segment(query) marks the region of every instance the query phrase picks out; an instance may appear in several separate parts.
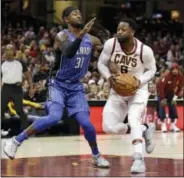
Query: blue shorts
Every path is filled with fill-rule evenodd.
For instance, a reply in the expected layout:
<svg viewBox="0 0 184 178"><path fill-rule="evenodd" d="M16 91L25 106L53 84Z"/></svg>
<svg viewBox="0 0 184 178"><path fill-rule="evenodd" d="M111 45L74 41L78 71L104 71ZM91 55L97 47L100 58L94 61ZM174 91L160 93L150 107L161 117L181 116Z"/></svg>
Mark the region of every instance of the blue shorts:
<svg viewBox="0 0 184 178"><path fill-rule="evenodd" d="M48 98L46 103L46 107L48 110L49 105L53 103L53 102L57 103L61 105L61 109L65 107L66 107L68 114L68 116L71 116L76 113L83 111L89 112L89 106L87 101L85 97L85 92L83 87L82 84L78 83L74 84L70 83L60 83L52 82L49 86Z"/></svg>

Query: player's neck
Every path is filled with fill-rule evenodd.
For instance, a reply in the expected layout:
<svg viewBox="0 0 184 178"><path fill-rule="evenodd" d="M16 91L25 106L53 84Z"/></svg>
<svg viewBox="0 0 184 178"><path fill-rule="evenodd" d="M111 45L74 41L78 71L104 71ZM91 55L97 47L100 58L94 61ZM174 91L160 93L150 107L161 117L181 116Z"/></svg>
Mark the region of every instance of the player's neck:
<svg viewBox="0 0 184 178"><path fill-rule="evenodd" d="M122 44L121 45L122 49L128 53L132 52L135 46L135 43L133 37L132 39Z"/></svg>
<svg viewBox="0 0 184 178"><path fill-rule="evenodd" d="M80 28L76 28L69 26L68 27L69 31L75 35L76 36L78 36L81 30Z"/></svg>

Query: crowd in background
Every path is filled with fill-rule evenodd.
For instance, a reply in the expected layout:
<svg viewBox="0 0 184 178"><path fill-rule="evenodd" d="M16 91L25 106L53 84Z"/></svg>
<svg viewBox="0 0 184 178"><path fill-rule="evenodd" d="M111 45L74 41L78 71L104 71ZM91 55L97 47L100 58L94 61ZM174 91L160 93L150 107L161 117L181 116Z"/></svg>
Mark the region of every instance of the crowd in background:
<svg viewBox="0 0 184 178"><path fill-rule="evenodd" d="M36 102L44 102L46 99L46 94L47 90L45 85L50 72L50 70L53 65L55 59L54 44L54 40L56 35L58 31L62 30L62 26L54 26L53 28L47 29L43 26L40 26L37 30L32 26L21 25L18 23L14 26L10 24L2 26L1 41L1 51L2 61L6 59L4 51L6 45L10 43L15 46L16 50L15 58L19 60L23 60L27 64L28 68L32 75L34 86L35 93L33 97L29 98L27 94L29 86L26 80L23 83L23 90L26 98ZM153 49L157 64L157 70L156 77L149 83L150 99L156 99L157 94L156 87L156 83L159 77L161 77L170 69L171 65L175 62L179 64L182 70L182 65L184 61L184 40L181 34L179 34L167 31L167 32L161 29L157 31L145 28L141 28L136 35L138 38ZM108 97L110 91L110 87L108 82L99 74L97 67L97 63L98 59L94 57L91 61L89 65L89 69L86 75L82 80L86 93L86 98L89 100L106 100ZM116 35L98 25L92 30L92 33L99 37L103 43L109 38Z"/></svg>

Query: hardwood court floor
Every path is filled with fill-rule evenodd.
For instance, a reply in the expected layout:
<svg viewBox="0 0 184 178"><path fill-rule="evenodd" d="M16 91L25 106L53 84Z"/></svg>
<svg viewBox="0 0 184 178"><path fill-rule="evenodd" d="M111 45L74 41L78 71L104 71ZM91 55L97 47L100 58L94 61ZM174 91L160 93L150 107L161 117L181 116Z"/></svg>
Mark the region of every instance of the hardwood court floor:
<svg viewBox="0 0 184 178"><path fill-rule="evenodd" d="M16 159L9 161L2 151L1 170L2 176L32 176L36 177L43 176L90 176L94 177L99 176L132 176L130 172L130 168L132 161L131 155L133 150L131 144L130 135L120 136L98 135L97 138L100 151L109 161L112 166L108 169L101 169L93 167L90 162L90 150L87 143L83 137L84 136L53 137L31 138L23 143L17 152ZM151 176L167 176L171 177L178 176L183 176L183 132L179 133L164 133L157 132L154 139L156 144L154 152L149 155L145 153L145 159L147 170L145 174L132 175L135 176L142 176L146 177ZM2 145L5 140L6 139L2 139Z"/></svg>

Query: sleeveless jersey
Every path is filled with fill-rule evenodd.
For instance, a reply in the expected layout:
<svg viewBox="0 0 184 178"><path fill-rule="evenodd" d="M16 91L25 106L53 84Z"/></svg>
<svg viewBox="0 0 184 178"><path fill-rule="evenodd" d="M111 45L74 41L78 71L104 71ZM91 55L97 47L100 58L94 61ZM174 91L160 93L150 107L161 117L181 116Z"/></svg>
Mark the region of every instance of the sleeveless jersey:
<svg viewBox="0 0 184 178"><path fill-rule="evenodd" d="M110 61L114 62L118 67L120 72L123 73L129 73L139 79L139 78L145 71L145 66L144 66L142 57L143 55L143 43L138 40L139 39L134 38L134 48L131 53L128 53L124 51L121 47L120 43L118 42L116 38L114 38L113 44L112 55L110 59ZM143 86L140 87L147 89L147 84Z"/></svg>
<svg viewBox="0 0 184 178"><path fill-rule="evenodd" d="M81 78L83 78L88 70L88 66L91 58L92 48L93 48L91 40L88 34L86 34L83 38L81 42L80 46L78 50L73 58L68 58L64 56L61 56L60 68L57 73L55 78L57 82L58 81L64 81L68 82L75 83L79 82ZM74 35L67 30L64 30L64 34L65 32L69 39L69 41L73 42L76 38L75 35Z"/></svg>

